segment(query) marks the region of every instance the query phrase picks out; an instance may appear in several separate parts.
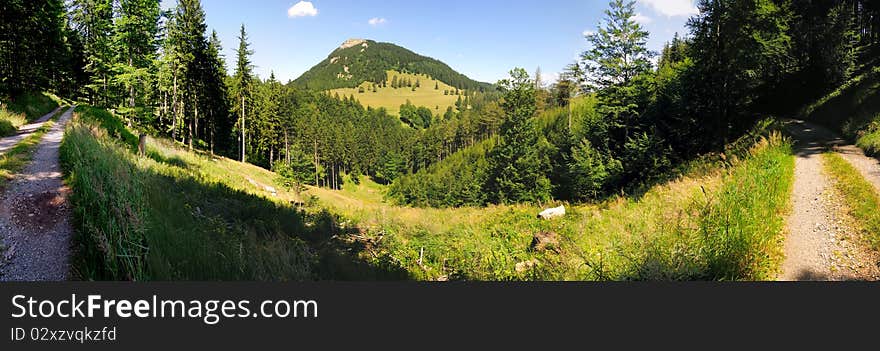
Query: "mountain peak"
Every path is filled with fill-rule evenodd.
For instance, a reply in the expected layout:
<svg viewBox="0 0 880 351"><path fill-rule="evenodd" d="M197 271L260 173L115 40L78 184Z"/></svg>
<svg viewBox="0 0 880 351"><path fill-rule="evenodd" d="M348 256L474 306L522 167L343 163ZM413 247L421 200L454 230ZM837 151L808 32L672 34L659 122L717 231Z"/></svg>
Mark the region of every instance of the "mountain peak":
<svg viewBox="0 0 880 351"><path fill-rule="evenodd" d="M341 88L355 88L365 82L382 83L389 79L387 71L393 71L426 76L440 81L455 88L465 90L483 90L493 88L490 84L475 81L456 71L441 61L415 53L410 50L391 43L376 42L372 40L359 38L353 38L347 40L338 48L329 54L327 58L302 75L294 81L298 86L316 90L329 90Z"/></svg>
<svg viewBox="0 0 880 351"><path fill-rule="evenodd" d="M345 41L339 48L340 49L344 49L354 47L360 45L368 46L367 41L368 40L363 39L353 38Z"/></svg>

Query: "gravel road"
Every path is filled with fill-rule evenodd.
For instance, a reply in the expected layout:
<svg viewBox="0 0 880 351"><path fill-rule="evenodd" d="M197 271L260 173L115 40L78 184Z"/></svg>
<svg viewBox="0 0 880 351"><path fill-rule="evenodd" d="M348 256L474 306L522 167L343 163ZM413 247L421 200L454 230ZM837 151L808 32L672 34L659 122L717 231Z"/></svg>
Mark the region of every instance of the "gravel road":
<svg viewBox="0 0 880 351"><path fill-rule="evenodd" d="M69 271L70 241L72 230L69 220L69 207L67 203L69 189L64 186L59 161L59 148L63 135L64 126L72 116L73 108L69 108L58 120L41 141L35 152L31 163L9 183L4 194L0 195L0 242L3 246L0 257L0 281L60 281L68 279Z"/></svg>
<svg viewBox="0 0 880 351"><path fill-rule="evenodd" d="M795 149L796 159L795 180L792 194L792 213L788 221L788 235L785 247L786 256L779 279L788 281L807 280L880 280L880 270L877 265L876 253L869 251L862 243L857 232L851 229L852 219L845 213L843 205L830 180L823 170L822 154L830 149L854 148L829 130L813 124L801 121L792 121L787 124L787 128L796 141ZM880 171L880 166L875 170Z"/></svg>

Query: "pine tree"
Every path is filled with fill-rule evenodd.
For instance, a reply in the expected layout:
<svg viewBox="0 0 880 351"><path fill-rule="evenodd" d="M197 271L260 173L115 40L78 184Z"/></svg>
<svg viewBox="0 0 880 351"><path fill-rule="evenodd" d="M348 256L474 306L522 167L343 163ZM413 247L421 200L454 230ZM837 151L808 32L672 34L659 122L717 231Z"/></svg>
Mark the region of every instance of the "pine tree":
<svg viewBox="0 0 880 351"><path fill-rule="evenodd" d="M234 104L239 112L239 120L238 127L241 134L240 138L241 146L241 161L246 163L247 157L247 109L248 103L251 98L252 92L252 83L253 77L250 56L254 53L250 49L244 25L242 25L240 30L236 69L234 76L235 92L236 100Z"/></svg>
<svg viewBox="0 0 880 351"><path fill-rule="evenodd" d="M525 70L519 68L511 71L511 78L498 83L504 94L502 106L506 116L501 126L500 141L490 155L491 174L489 188L493 200L498 203L540 202L549 200L551 192L551 184L544 172L551 166L537 132L532 124L531 119L536 114L535 85Z"/></svg>
<svg viewBox="0 0 880 351"><path fill-rule="evenodd" d="M771 0L739 1L702 0L698 3L700 14L692 18L688 24L692 32L691 49L699 81L692 84L697 96L697 101L705 105L700 108L705 122L704 126L714 134L708 137L717 144L726 144L732 133L749 128L753 119L749 113L760 89L773 90L789 65L788 54L791 41L786 32L790 14L788 10Z"/></svg>
<svg viewBox="0 0 880 351"><path fill-rule="evenodd" d="M635 1L627 0L612 0L605 12L605 17L595 33L587 36L592 48L582 54L583 64L586 68L588 81L591 88L596 89L600 101L599 112L602 115L611 140L593 140L593 147L602 149L608 147L616 154L628 152L624 147L631 137L643 131L645 125L643 112L649 101L649 80L645 77L652 72L652 65L650 60L653 55L647 48L646 41L649 34L633 19L635 15Z"/></svg>
<svg viewBox="0 0 880 351"><path fill-rule="evenodd" d="M637 76L650 70L652 53L648 50L646 44L649 34L634 20L635 14L635 1L629 0L612 0L605 12L604 25L600 25L597 32L586 37L593 47L581 55L586 65L592 86L598 90L619 86L627 86Z"/></svg>
<svg viewBox="0 0 880 351"><path fill-rule="evenodd" d="M155 70L154 61L156 57L160 10L159 1L155 0L120 0L118 4L118 15L113 24L114 37L113 41L117 54L113 68L116 73L114 79L124 93L124 98L120 99L118 110L131 124L135 118L151 116L151 111L147 109L152 102L148 97L148 89L152 89Z"/></svg>
<svg viewBox="0 0 880 351"><path fill-rule="evenodd" d="M87 75L87 81L85 87L89 102L96 105L106 105L110 96L111 72L111 66L113 62L113 51L111 46L113 37L113 0L75 0L71 2L70 15L73 29L77 32L81 39L86 64L84 68Z"/></svg>
<svg viewBox="0 0 880 351"><path fill-rule="evenodd" d="M207 134L210 150L213 154L216 148L221 150L225 153L231 154L234 147L231 143L231 131L234 124L229 117L230 105L228 99L228 93L226 83L227 74L225 61L222 55L222 45L216 31L212 31L208 47L208 67L205 80L205 109L209 123L206 126L206 132L202 135Z"/></svg>

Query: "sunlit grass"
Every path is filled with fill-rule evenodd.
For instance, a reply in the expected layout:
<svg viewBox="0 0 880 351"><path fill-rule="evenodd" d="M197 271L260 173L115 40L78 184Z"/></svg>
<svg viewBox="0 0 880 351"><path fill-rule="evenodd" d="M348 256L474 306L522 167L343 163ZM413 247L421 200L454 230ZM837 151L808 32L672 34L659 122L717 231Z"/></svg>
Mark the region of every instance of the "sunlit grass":
<svg viewBox="0 0 880 351"><path fill-rule="evenodd" d="M787 210L794 165L789 144L778 135L760 141L741 160L732 160L728 170L702 164L695 166L690 174L650 189L639 197L620 196L595 204L566 205L569 213L563 218L550 221L538 220L535 215L544 208L526 205L444 209L399 207L384 203L379 195L384 187L363 179L360 185L348 184L340 191L311 188L308 193L319 198L321 204L368 229L366 234L382 243L383 256L403 267L418 279L518 280L523 279L557 280L700 279L755 280L771 278L781 259L783 225ZM561 238L560 248L552 252L536 252L530 249L534 234L551 231Z"/></svg>
<svg viewBox="0 0 880 351"><path fill-rule="evenodd" d="M834 153L825 153L823 157L824 170L833 180L835 188L842 194L848 210L855 220L859 230L869 242L874 249L880 249L880 196L874 186L867 181L855 167L838 154Z"/></svg>
<svg viewBox="0 0 880 351"><path fill-rule="evenodd" d="M399 115L400 107L409 101L416 106L423 106L432 110L433 114L442 116L446 111L448 107L453 107L458 98L463 96L454 94L455 88L444 83L424 75L407 74L394 71L387 71L388 80L387 87L383 88L377 84L377 93L372 91L373 82L362 83L358 88L340 89L330 90L330 94L337 94L341 97L353 96L365 106L376 108L386 108L391 115ZM418 80L421 86L414 91L408 87L400 87L394 90L391 86L391 81L395 76L398 80L409 79L414 85ZM444 91L452 91L448 95L444 95ZM360 93L360 88L363 88L364 92Z"/></svg>

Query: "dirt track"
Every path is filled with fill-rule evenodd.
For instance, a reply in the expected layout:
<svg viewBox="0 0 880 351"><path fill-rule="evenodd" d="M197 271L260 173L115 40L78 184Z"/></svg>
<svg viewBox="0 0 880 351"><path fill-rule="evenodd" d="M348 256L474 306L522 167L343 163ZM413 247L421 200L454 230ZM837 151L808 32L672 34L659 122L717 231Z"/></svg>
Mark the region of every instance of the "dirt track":
<svg viewBox="0 0 880 351"><path fill-rule="evenodd" d="M851 151L845 157L853 164L862 163L869 166L871 158L853 152L854 146L848 145L839 137L825 128L801 121L790 121L787 126L795 141L796 164L794 185L792 195L792 213L788 222L788 236L785 248L786 259L779 280L880 280L880 269L877 265L876 253L867 250L856 232L850 228L851 219L845 212L831 181L823 170L822 154L830 149ZM880 184L880 164L872 169L878 173L878 184ZM866 171L873 168L864 165Z"/></svg>
<svg viewBox="0 0 880 351"><path fill-rule="evenodd" d="M69 271L70 242L72 230L69 220L69 208L67 201L69 190L64 186L59 161L59 148L63 135L64 127L74 113L72 108L63 114L44 137L35 152L31 163L9 183L4 194L0 195L0 241L5 249L0 258L0 281L59 281L68 279Z"/></svg>

